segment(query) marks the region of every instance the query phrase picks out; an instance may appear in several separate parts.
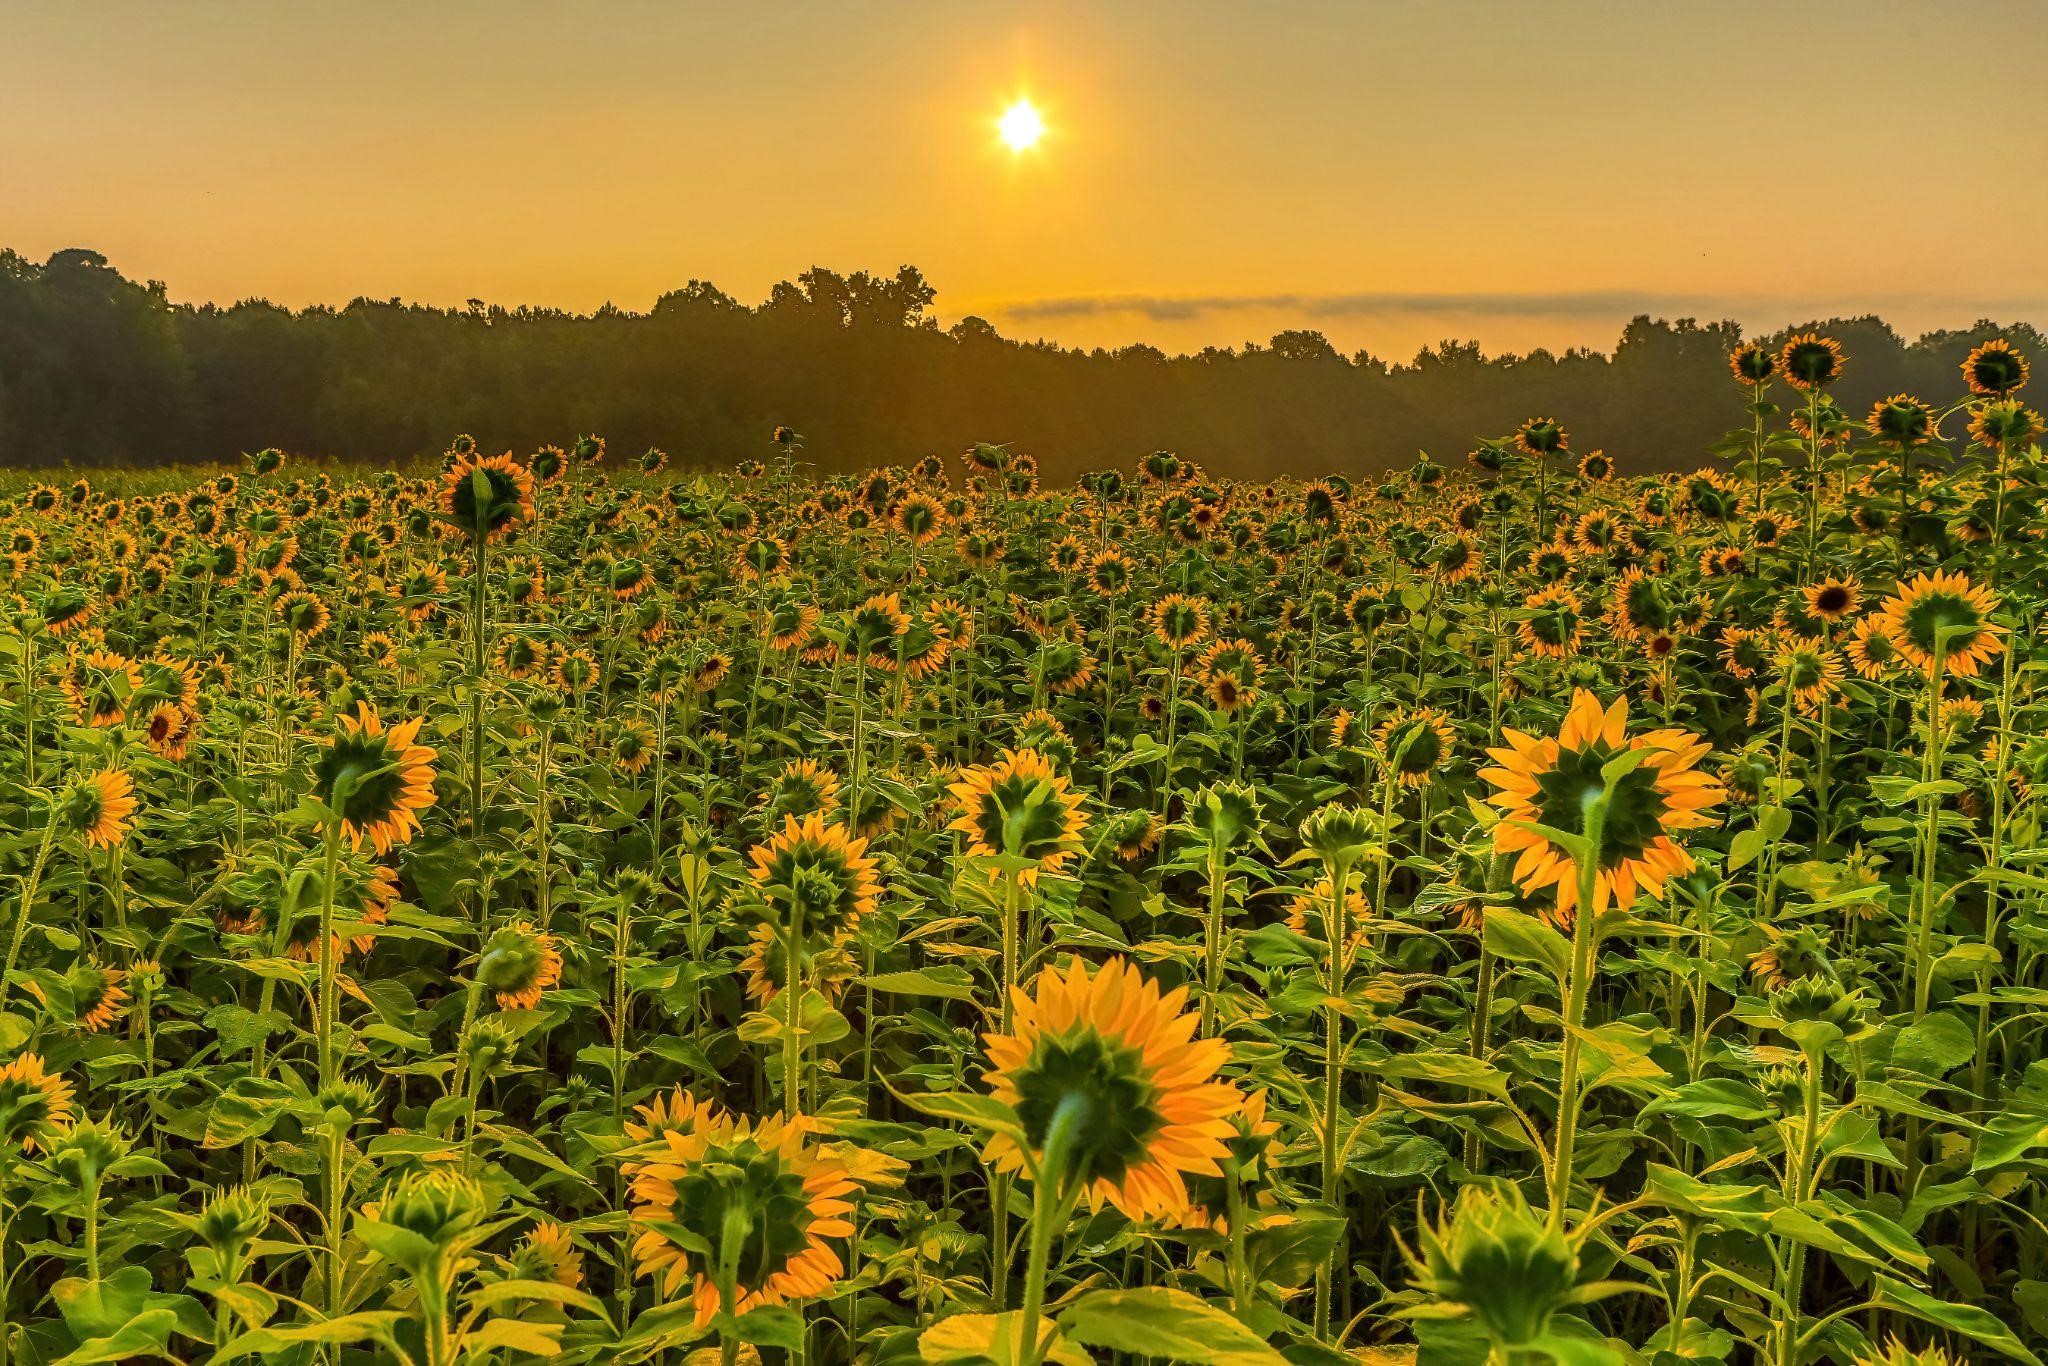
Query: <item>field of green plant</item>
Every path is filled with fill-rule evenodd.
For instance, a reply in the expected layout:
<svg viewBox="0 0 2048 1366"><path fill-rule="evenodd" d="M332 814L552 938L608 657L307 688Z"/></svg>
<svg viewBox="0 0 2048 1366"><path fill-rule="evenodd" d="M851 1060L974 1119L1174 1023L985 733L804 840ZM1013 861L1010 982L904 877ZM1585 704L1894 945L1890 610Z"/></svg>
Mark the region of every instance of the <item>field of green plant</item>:
<svg viewBox="0 0 2048 1366"><path fill-rule="evenodd" d="M2043 420L2025 403L2026 360L1997 341L1973 351L1952 394L1843 412L1828 393L1855 356L1805 335L1730 357L1729 434L1691 474L1641 474L1540 417L1456 460L1369 479L1233 484L1165 451L1055 490L1022 452L992 446L821 482L786 429L725 478L683 478L596 439L501 456L462 436L426 477L315 467L271 449L226 469L0 482L0 1362L696 1362L1641 1364L2035 1362L2048 1334L2048 857Z"/></svg>

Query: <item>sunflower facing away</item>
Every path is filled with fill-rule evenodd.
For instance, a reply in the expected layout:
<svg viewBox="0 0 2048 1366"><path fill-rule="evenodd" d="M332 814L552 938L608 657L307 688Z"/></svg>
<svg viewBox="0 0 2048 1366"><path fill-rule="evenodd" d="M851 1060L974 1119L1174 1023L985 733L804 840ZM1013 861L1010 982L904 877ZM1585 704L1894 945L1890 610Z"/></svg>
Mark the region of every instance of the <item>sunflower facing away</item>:
<svg viewBox="0 0 2048 1366"><path fill-rule="evenodd" d="M1965 678L1976 676L1985 663L2003 651L2004 628L1989 619L1999 605L1996 597L1985 587L1972 584L1966 574L1939 572L1918 575L1877 609L1879 628L1906 661L1923 672L1933 670L1937 647L1941 653L1943 673Z"/></svg>
<svg viewBox="0 0 2048 1366"><path fill-rule="evenodd" d="M1014 1033L985 1035L991 1067L984 1078L995 1098L1016 1112L1029 1152L1007 1133L990 1138L983 1156L999 1171L1015 1173L1037 1165L1054 1116L1070 1097L1082 1101L1071 1175L1096 1210L1107 1202L1134 1219L1182 1214L1190 1204L1186 1176L1220 1177L1243 1099L1236 1088L1215 1078L1231 1054L1224 1040L1194 1038L1199 1016L1184 1011L1186 987L1164 993L1123 959L1111 959L1095 972L1077 957L1041 973L1031 993L1016 990Z"/></svg>
<svg viewBox="0 0 2048 1366"><path fill-rule="evenodd" d="M1041 872L1058 872L1079 849L1085 821L1081 811L1082 795L1071 790L1069 777L1057 772L1051 762L1036 749L1005 750L996 764L969 769L948 790L958 814L947 828L967 836L966 852L973 857L1011 856L1030 861L1017 875L1021 884L1031 885Z"/></svg>
<svg viewBox="0 0 2048 1366"><path fill-rule="evenodd" d="M1625 909L1641 890L1660 897L1666 879L1693 869L1693 858L1672 838L1672 833L1713 824L1706 810L1726 799L1720 782L1696 768L1711 746L1683 730L1670 729L1629 737L1625 698L1604 710L1592 692L1578 689L1557 737L1534 737L1509 727L1504 733L1509 745L1487 751L1497 764L1479 775L1499 790L1488 800L1503 812L1493 837L1498 851L1518 855L1512 874L1525 895L1554 887L1559 917L1571 917L1579 903L1578 870L1571 855L1528 825L1539 824L1570 833L1582 828L1584 803L1602 791L1604 765L1626 750L1648 751L1646 759L1616 782L1599 849L1593 911L1597 916L1613 905Z"/></svg>
<svg viewBox="0 0 2048 1366"><path fill-rule="evenodd" d="M805 817L785 816L782 829L750 851L750 874L784 915L800 900L805 930L828 936L845 930L873 911L881 889L875 861L866 854L866 840L852 837L844 826L814 812Z"/></svg>
<svg viewBox="0 0 2048 1366"><path fill-rule="evenodd" d="M63 799L63 820L67 827L82 838L88 848L114 848L124 841L133 824L133 817L138 805L130 775L121 770L102 770L79 779L73 783Z"/></svg>
<svg viewBox="0 0 2048 1366"><path fill-rule="evenodd" d="M48 1072L42 1056L27 1052L0 1069L0 1145L32 1150L39 1133L64 1124L73 1112L74 1087L61 1075Z"/></svg>
<svg viewBox="0 0 2048 1366"><path fill-rule="evenodd" d="M640 1231L632 1247L637 1275L654 1278L662 1297L673 1297L688 1287L696 1323L702 1327L720 1311L722 1295L715 1280L718 1251L730 1235L741 1239L732 1284L734 1314L825 1294L844 1271L840 1257L827 1240L852 1237L854 1178L840 1159L807 1142L804 1122L776 1115L757 1122L692 1105L688 1123L656 1133L644 1147L633 1149L632 1222Z"/></svg>
<svg viewBox="0 0 2048 1366"><path fill-rule="evenodd" d="M358 850L367 839L379 855L387 854L393 846L406 844L422 829L418 813L434 804L435 749L414 743L423 720L415 718L387 729L370 703L358 702L356 714L339 716L332 740L314 767L314 790L319 799L340 815L340 833Z"/></svg>
<svg viewBox="0 0 2048 1366"><path fill-rule="evenodd" d="M486 541L498 539L534 518L535 473L508 454L484 458L472 452L459 460L443 474L439 509L455 526Z"/></svg>

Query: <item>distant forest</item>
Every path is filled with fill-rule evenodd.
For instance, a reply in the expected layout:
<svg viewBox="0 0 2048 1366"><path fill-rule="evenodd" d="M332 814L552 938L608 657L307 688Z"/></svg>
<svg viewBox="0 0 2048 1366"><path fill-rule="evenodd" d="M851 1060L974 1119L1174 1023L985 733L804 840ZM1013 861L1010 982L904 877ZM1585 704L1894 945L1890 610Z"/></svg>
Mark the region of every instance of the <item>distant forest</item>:
<svg viewBox="0 0 2048 1366"><path fill-rule="evenodd" d="M1445 461L1535 415L1561 418L1578 449L1605 448L1627 470L1691 467L1721 434L1747 421L1725 357L1740 335L1736 323L1634 319L1610 355L1584 349L1486 357L1476 343L1446 341L1402 364L1336 350L1318 331L1283 331L1268 342L1171 357L1149 346L1089 351L1006 339L976 316L942 329L931 313L936 292L913 267L882 276L811 269L751 308L702 280L661 296L650 312L505 309L474 300L459 310L372 299L295 311L257 300L226 307L172 303L163 283L129 281L95 251L72 249L39 264L0 250L0 466L125 466L218 461L270 445L300 454L393 465L440 451L455 433L473 433L487 449L524 451L598 432L621 457L659 445L677 468L718 468L763 452L777 423L804 434L806 458L828 472L903 462L992 440L1034 454L1049 481L1171 448L1228 477L1375 470L1408 463L1422 449ZM1907 341L1876 316L1804 324L1840 339L1849 361L1836 398L1854 415L1895 391L1943 402L1959 392L1958 365L1975 342L2001 334L2038 356L2046 347L2033 327L1984 324Z"/></svg>

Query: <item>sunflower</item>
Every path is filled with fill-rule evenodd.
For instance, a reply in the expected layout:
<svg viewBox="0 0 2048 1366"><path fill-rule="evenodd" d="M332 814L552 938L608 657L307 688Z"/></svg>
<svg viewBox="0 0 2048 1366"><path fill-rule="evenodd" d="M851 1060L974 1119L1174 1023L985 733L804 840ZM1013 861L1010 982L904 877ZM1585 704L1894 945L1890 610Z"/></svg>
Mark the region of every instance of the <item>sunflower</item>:
<svg viewBox="0 0 2048 1366"><path fill-rule="evenodd" d="M1003 1132L989 1139L983 1155L998 1171L1042 1173L1044 1144L1057 1117L1076 1122L1067 1177L1096 1210L1108 1202L1133 1219L1180 1215L1190 1203L1186 1177L1221 1177L1243 1098L1235 1087L1215 1079L1231 1053L1223 1040L1194 1038L1199 1017L1182 1013L1187 987L1166 993L1119 957L1092 971L1080 958L1071 958L1063 975L1057 966L1040 973L1030 993L1016 990L1014 1033L984 1035L991 1066L984 1078L995 1098L1016 1113L1023 1141Z"/></svg>
<svg viewBox="0 0 2048 1366"><path fill-rule="evenodd" d="M1260 653L1251 642L1240 638L1219 639L1208 646L1195 663L1195 672L1209 688L1211 697L1219 703L1219 710L1232 711L1255 698L1265 665ZM1222 705L1216 689L1226 684L1235 702L1228 706Z"/></svg>
<svg viewBox="0 0 2048 1366"><path fill-rule="evenodd" d="M1176 651L1185 649L1201 641L1207 634L1211 619L1211 607L1206 598L1174 593L1161 599L1153 605L1150 615L1154 633L1162 644Z"/></svg>
<svg viewBox="0 0 2048 1366"><path fill-rule="evenodd" d="M1932 670L1939 649L1945 672L1960 677L1974 677L1986 662L2002 651L2004 628L1989 619L1999 600L1986 588L1972 584L1966 574L1939 572L1918 575L1877 609L1879 627L1902 657L1918 670Z"/></svg>
<svg viewBox="0 0 2048 1366"><path fill-rule="evenodd" d="M838 808L840 783L835 773L817 761L807 758L789 761L777 774L761 799L770 815L799 816L831 813Z"/></svg>
<svg viewBox="0 0 2048 1366"><path fill-rule="evenodd" d="M1071 695L1083 692L1096 680L1097 660L1079 645L1069 641L1062 641L1042 651L1036 663L1036 672L1046 690L1053 695Z"/></svg>
<svg viewBox="0 0 2048 1366"><path fill-rule="evenodd" d="M2027 360L2002 337L1984 342L1970 351L1961 368L1971 393L1980 397L1993 398L2003 397L2025 386L2028 381L2029 367Z"/></svg>
<svg viewBox="0 0 2048 1366"><path fill-rule="evenodd" d="M76 780L63 797L61 814L66 827L81 837L88 848L114 848L123 843L132 826L138 803L133 794L133 780L125 771L103 770Z"/></svg>
<svg viewBox="0 0 2048 1366"><path fill-rule="evenodd" d="M301 648L324 632L331 621L329 609L317 595L303 591L291 591L278 598L273 609L280 622L288 629Z"/></svg>
<svg viewBox="0 0 2048 1366"><path fill-rule="evenodd" d="M523 633L512 631L501 636L493 652L495 671L504 678L515 681L529 678L548 664L547 645ZM368 651L370 643L366 637L364 648Z"/></svg>
<svg viewBox="0 0 2048 1366"><path fill-rule="evenodd" d="M690 674L690 685L697 692L717 692L725 677L733 671L733 657L721 649L716 649L698 661Z"/></svg>
<svg viewBox="0 0 2048 1366"><path fill-rule="evenodd" d="M947 518L943 505L936 498L921 492L912 492L897 505L891 520L894 529L915 547L922 548L945 533Z"/></svg>
<svg viewBox="0 0 2048 1366"><path fill-rule="evenodd" d="M71 705L78 725L89 727L113 727L125 720L128 701L143 686L143 675L137 664L121 654L103 649L73 650L67 662L60 680L61 689Z"/></svg>
<svg viewBox="0 0 2048 1366"><path fill-rule="evenodd" d="M1334 749L1344 747L1350 737L1354 714L1347 708L1340 708L1330 716L1327 726L1328 745Z"/></svg>
<svg viewBox="0 0 2048 1366"><path fill-rule="evenodd" d="M696 1325L708 1325L721 1309L717 1254L739 1228L746 1231L734 1256L729 1312L736 1315L826 1293L844 1270L828 1239L850 1238L855 1230L849 1218L856 1181L840 1157L806 1142L806 1122L776 1115L757 1122L706 1109L696 1111L688 1128L665 1130L634 1152L631 1221L642 1230L632 1246L637 1275L655 1278L661 1295L669 1298L689 1286Z"/></svg>
<svg viewBox="0 0 2048 1366"><path fill-rule="evenodd" d="M799 649L816 629L822 614L816 605L785 600L771 607L764 624L770 648L782 654Z"/></svg>
<svg viewBox="0 0 2048 1366"><path fill-rule="evenodd" d="M910 617L902 607L900 593L872 595L851 613L848 622L848 631L856 658L871 665L892 659L894 652L894 642L910 629Z"/></svg>
<svg viewBox="0 0 2048 1366"><path fill-rule="evenodd" d="M1770 632L1741 628L1732 628L1723 633L1721 645L1722 664L1730 676L1738 680L1746 680L1756 677L1769 663L1774 653Z"/></svg>
<svg viewBox="0 0 2048 1366"><path fill-rule="evenodd" d="M1830 577L1804 589L1803 593L1808 611L1815 617L1827 623L1837 622L1857 610L1861 602L1861 592L1855 582L1837 577Z"/></svg>
<svg viewBox="0 0 2048 1366"><path fill-rule="evenodd" d="M1671 630L1683 623L1687 605L1676 597L1667 578L1647 573L1641 567L1632 567L1621 576L1614 589L1609 619L1615 635L1625 640Z"/></svg>
<svg viewBox="0 0 2048 1366"><path fill-rule="evenodd" d="M331 740L314 767L314 794L340 817L340 833L358 850L366 838L381 856L394 846L406 844L422 829L418 813L434 804L435 749L415 743L423 718L405 721L387 730L377 712L368 702L358 702L355 714L338 716Z"/></svg>
<svg viewBox="0 0 2048 1366"><path fill-rule="evenodd" d="M943 633L949 642L949 654L966 650L975 642L977 630L976 620L970 608L948 596L932 600L925 608L924 617L936 629Z"/></svg>
<svg viewBox="0 0 2048 1366"><path fill-rule="evenodd" d="M1559 583L1571 574L1579 554L1575 546L1563 538L1560 532L1560 538L1531 552L1529 563L1530 572L1537 581L1546 585Z"/></svg>
<svg viewBox="0 0 2048 1366"><path fill-rule="evenodd" d="M1398 710L1378 726L1375 739L1387 772L1405 786L1422 787L1428 783L1431 773L1447 761L1456 740L1446 714L1436 708L1420 707Z"/></svg>
<svg viewBox="0 0 2048 1366"><path fill-rule="evenodd" d="M1734 377L1744 385L1755 387L1768 383L1777 372L1777 358L1763 342L1752 341L1739 344L1730 353L1729 366Z"/></svg>
<svg viewBox="0 0 2048 1366"><path fill-rule="evenodd" d="M654 579L653 568L642 559L629 556L612 560L604 569L605 585L615 600L621 602L630 601L646 591L652 586Z"/></svg>
<svg viewBox="0 0 2048 1366"><path fill-rule="evenodd" d="M612 749L613 759L620 770L628 774L636 775L644 771L653 762L656 739L654 730L643 721L629 720L618 726L613 736Z"/></svg>
<svg viewBox="0 0 2048 1366"><path fill-rule="evenodd" d="M1980 445L1992 450L2009 451L2025 447L2039 440L2044 432L2044 420L2039 413L2014 400L2000 400L1986 403L1977 409L1969 428L1970 437Z"/></svg>
<svg viewBox="0 0 2048 1366"><path fill-rule="evenodd" d="M1165 828L1165 817L1157 812L1132 810L1121 812L1110 820L1107 837L1118 858L1127 863L1133 863L1158 847Z"/></svg>
<svg viewBox="0 0 2048 1366"><path fill-rule="evenodd" d="M559 983L563 965L558 938L520 919L495 931L485 943L477 968L477 981L492 991L500 1010L531 1009L539 1003L545 991Z"/></svg>
<svg viewBox="0 0 2048 1366"><path fill-rule="evenodd" d="M1326 941L1330 937L1332 924L1331 913L1334 909L1334 884L1331 877L1325 876L1289 897L1285 913L1285 924L1291 933L1307 938L1319 938ZM1354 883L1346 891L1346 924L1351 927L1351 937L1354 943L1363 939L1365 932L1362 927L1369 917L1370 911L1363 887Z"/></svg>
<svg viewBox="0 0 2048 1366"><path fill-rule="evenodd" d="M1029 862L1017 875L1020 884L1031 885L1042 872L1059 872L1080 847L1085 820L1081 811L1083 795L1070 789L1070 780L1035 749L1004 750L996 764L971 768L947 788L959 815L946 827L966 835L966 852L973 857L1009 856Z"/></svg>
<svg viewBox="0 0 2048 1366"><path fill-rule="evenodd" d="M498 541L532 519L532 486L536 470L512 460L512 453L484 456L471 451L440 475L440 514L465 535L483 541Z"/></svg>
<svg viewBox="0 0 2048 1366"><path fill-rule="evenodd" d="M1822 389L1840 378L1843 365L1843 350L1835 340L1810 333L1794 335L1785 343L1778 356L1778 364L1787 382L1796 389L1809 392Z"/></svg>
<svg viewBox="0 0 2048 1366"><path fill-rule="evenodd" d="M1885 632L1881 618L1873 612L1857 621L1845 648L1850 662L1860 677L1873 680L1882 677L1899 658L1899 651Z"/></svg>
<svg viewBox="0 0 2048 1366"><path fill-rule="evenodd" d="M1523 605L1524 614L1516 625L1516 637L1522 644L1540 657L1562 659L1576 653L1584 637L1585 616L1577 597L1567 585L1559 583L1544 588L1527 598Z"/></svg>
<svg viewBox="0 0 2048 1366"><path fill-rule="evenodd" d="M129 999L124 983L126 978L122 970L87 961L74 969L69 979L73 1023L83 1032L96 1033L105 1029L123 1014Z"/></svg>
<svg viewBox="0 0 2048 1366"><path fill-rule="evenodd" d="M1580 828L1586 803L1604 791L1603 768L1624 751L1643 751L1644 760L1613 783L1597 858L1592 913L1601 914L1612 904L1625 909L1641 889L1658 898L1668 877L1691 871L1695 863L1671 834L1713 823L1704 810L1725 800L1720 782L1695 767L1711 746L1683 730L1666 729L1634 737L1627 736L1627 701L1621 698L1604 711L1593 693L1579 688L1557 736L1537 738L1511 728L1505 732L1508 746L1487 751L1497 764L1479 774L1498 790L1489 800L1504 813L1493 834L1497 851L1519 855L1512 874L1525 895L1554 887L1559 917L1571 917L1579 903L1579 871L1572 856L1532 826L1539 824L1570 833Z"/></svg>
<svg viewBox="0 0 2048 1366"><path fill-rule="evenodd" d="M1919 399L1903 394L1895 394L1874 404L1866 421L1866 427L1872 437L1889 446L1910 450L1926 444L1935 434L1935 416L1931 408Z"/></svg>
<svg viewBox="0 0 2048 1366"><path fill-rule="evenodd" d="M785 959L787 940L773 925L759 924L750 931L748 949L739 966L746 976L745 990L747 997L763 1010L775 1000L789 980ZM799 954L802 979L808 988L815 988L828 1003L835 1003L846 982L860 975L860 964L843 936L828 939L805 936Z"/></svg>
<svg viewBox="0 0 2048 1366"><path fill-rule="evenodd" d="M145 726L145 742L154 754L171 762L182 762L188 755L189 745L197 726L198 715L175 703L159 703L151 711Z"/></svg>
<svg viewBox="0 0 2048 1366"><path fill-rule="evenodd" d="M1568 452L1569 435L1555 418L1532 418L1523 422L1515 433L1514 444L1524 455L1537 459Z"/></svg>
<svg viewBox="0 0 2048 1366"><path fill-rule="evenodd" d="M39 1136L63 1126L74 1112L74 1086L60 1073L48 1073L43 1057L34 1053L23 1053L0 1070L0 1146L33 1150Z"/></svg>
<svg viewBox="0 0 2048 1366"><path fill-rule="evenodd" d="M1104 597L1120 597L1130 590L1132 583L1132 565L1128 557L1117 551L1105 550L1095 555L1088 567L1088 582L1093 591Z"/></svg>
<svg viewBox="0 0 2048 1366"><path fill-rule="evenodd" d="M364 634L359 643L359 652L364 662L374 667L388 669L396 666L398 656L397 641L386 631L371 631Z"/></svg>
<svg viewBox="0 0 2048 1366"><path fill-rule="evenodd" d="M592 688L598 682L599 668L594 655L587 649L565 650L558 647L551 667L551 680L556 690L565 694L579 694Z"/></svg>
<svg viewBox="0 0 2048 1366"><path fill-rule="evenodd" d="M567 1231L560 1223L545 1220L539 1222L520 1244L513 1258L515 1274L520 1279L547 1282L574 1290L581 1287L584 1281L582 1256Z"/></svg>
<svg viewBox="0 0 2048 1366"><path fill-rule="evenodd" d="M1774 661L1779 682L1792 700L1804 710L1812 711L1839 689L1846 672L1841 656L1821 638L1792 635L1780 640Z"/></svg>
<svg viewBox="0 0 2048 1366"><path fill-rule="evenodd" d="M805 930L828 936L844 932L874 910L881 888L875 860L867 855L867 840L850 835L845 827L814 812L802 818L786 814L782 828L750 851L750 875L783 915L800 906Z"/></svg>

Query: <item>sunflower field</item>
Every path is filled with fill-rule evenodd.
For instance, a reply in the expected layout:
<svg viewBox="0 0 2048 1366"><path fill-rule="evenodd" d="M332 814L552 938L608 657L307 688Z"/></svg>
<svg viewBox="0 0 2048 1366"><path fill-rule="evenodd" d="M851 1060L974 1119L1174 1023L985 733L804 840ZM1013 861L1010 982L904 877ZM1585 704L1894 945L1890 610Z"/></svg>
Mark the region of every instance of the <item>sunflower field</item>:
<svg viewBox="0 0 2048 1366"><path fill-rule="evenodd" d="M1426 459L1378 481L1227 483L1167 451L1054 490L1009 447L816 480L791 430L715 479L583 439L521 456L456 438L436 471L365 473L261 451L239 466L0 486L0 1362L455 1362L1406 1363L2037 1363L2048 1336L2048 637L2048 473L2022 355L1988 342L1940 403L1899 395L1853 415L1829 397L1852 356L1808 334L1730 357L1730 433L1691 474L1640 474L1538 417L1449 468Z"/></svg>

